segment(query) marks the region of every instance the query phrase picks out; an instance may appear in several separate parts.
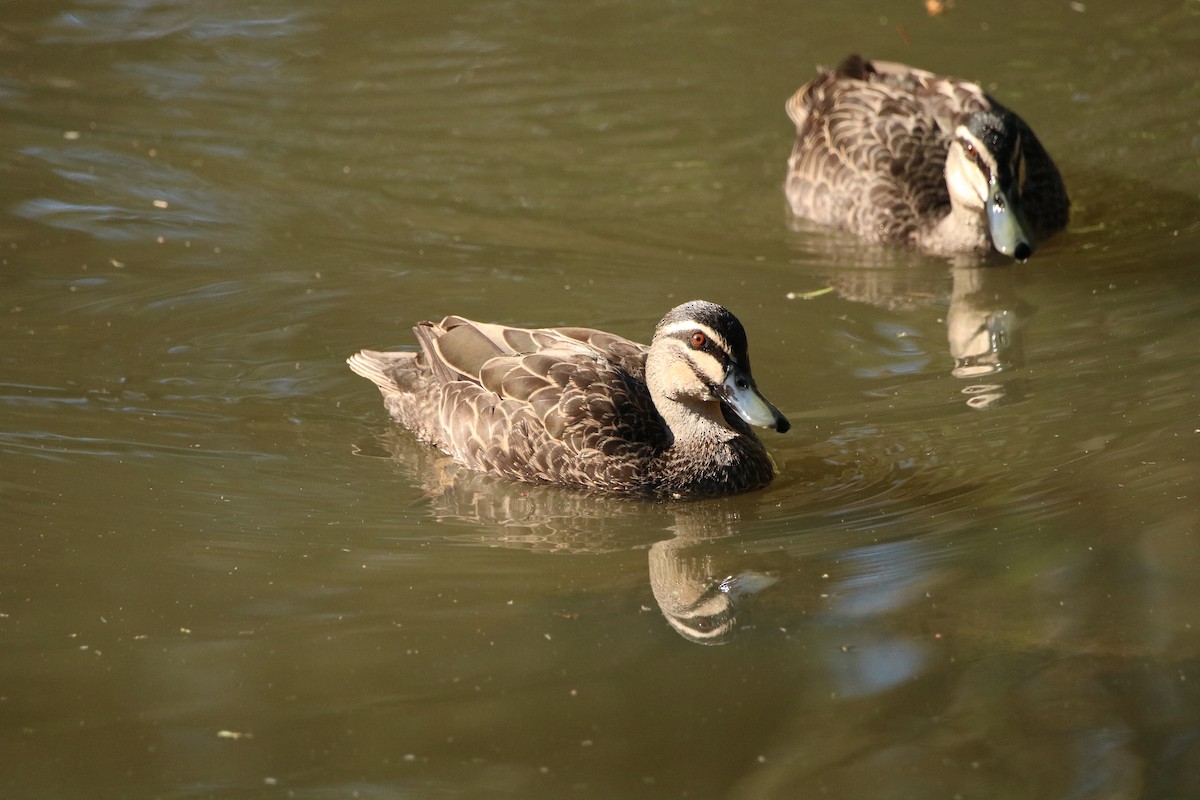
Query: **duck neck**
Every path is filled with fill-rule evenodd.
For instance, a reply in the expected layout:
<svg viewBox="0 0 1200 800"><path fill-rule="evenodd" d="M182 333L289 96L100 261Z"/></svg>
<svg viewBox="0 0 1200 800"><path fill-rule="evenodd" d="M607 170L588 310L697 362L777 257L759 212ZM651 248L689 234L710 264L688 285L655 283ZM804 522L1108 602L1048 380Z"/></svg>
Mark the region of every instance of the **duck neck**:
<svg viewBox="0 0 1200 800"><path fill-rule="evenodd" d="M739 436L739 431L729 426L718 400L688 402L671 399L655 404L671 432L673 441L669 450L687 452L698 451L723 445Z"/></svg>
<svg viewBox="0 0 1200 800"><path fill-rule="evenodd" d="M951 253L967 251L985 251L991 248L989 233L985 215L982 210L968 207L956 202L952 193L949 213L938 222L920 234L920 246L927 250L937 253Z"/></svg>
<svg viewBox="0 0 1200 800"><path fill-rule="evenodd" d="M655 404L671 432L672 442L662 455L662 485L659 493L672 497L699 496L760 488L770 482L774 474L774 465L760 441L740 419L727 419L718 400L688 403L675 400L668 400Z"/></svg>

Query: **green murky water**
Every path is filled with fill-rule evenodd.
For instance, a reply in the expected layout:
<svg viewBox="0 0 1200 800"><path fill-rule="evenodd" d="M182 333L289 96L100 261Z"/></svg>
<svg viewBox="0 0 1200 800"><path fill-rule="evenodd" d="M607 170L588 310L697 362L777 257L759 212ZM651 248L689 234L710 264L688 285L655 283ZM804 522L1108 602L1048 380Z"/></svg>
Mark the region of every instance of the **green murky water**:
<svg viewBox="0 0 1200 800"><path fill-rule="evenodd" d="M0 9L0 497L0 790L7 797L1185 798L1200 795L1200 355L1200 65L1197 3L1009 3L1003 11L967 0L935 18L919 3L466 3L23 0ZM375 391L342 363L356 348L410 346L412 322L451 313L518 324L599 326L645 341L665 309L698 295L730 306L748 326L758 382L795 425L787 436L765 435L783 475L765 492L677 507L514 486L458 474L388 424ZM782 103L814 70L854 50L977 79L1028 119L1058 161L1074 200L1074 224L1025 265L972 268L789 222L780 186L792 136ZM722 647L698 646L677 630L672 605L729 581L731 631ZM973 368L979 326L991 318L1006 332L1001 371Z"/></svg>

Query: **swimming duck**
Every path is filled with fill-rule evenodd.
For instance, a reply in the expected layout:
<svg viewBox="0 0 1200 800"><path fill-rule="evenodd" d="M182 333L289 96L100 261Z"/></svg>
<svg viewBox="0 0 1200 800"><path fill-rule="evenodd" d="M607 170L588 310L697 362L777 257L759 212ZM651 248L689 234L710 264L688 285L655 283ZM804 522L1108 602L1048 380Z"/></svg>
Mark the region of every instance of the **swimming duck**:
<svg viewBox="0 0 1200 800"><path fill-rule="evenodd" d="M657 326L650 347L602 331L575 327L524 329L448 316L438 323L421 322L413 329L421 349L415 352L361 351L346 360L352 371L376 383L392 418L465 466L500 477L661 498L703 497L766 487L775 474L775 465L749 425L788 431L789 421L757 389L750 367L745 330L739 320L723 306L695 300L672 309Z"/></svg>
<svg viewBox="0 0 1200 800"><path fill-rule="evenodd" d="M986 252L992 248L1019 261L1027 260L1039 242L1067 225L1069 202L1059 171L1026 123L974 84L896 63L867 60L852 54L834 70L824 70L790 98L785 107L798 132L788 164L786 195L795 215L851 231L874 241L909 242L933 253Z"/></svg>

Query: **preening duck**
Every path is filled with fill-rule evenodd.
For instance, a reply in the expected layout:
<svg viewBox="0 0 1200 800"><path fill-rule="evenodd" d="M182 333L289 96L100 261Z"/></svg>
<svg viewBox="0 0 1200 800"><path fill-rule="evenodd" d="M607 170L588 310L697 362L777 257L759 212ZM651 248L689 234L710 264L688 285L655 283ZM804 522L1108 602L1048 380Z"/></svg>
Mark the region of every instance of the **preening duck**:
<svg viewBox="0 0 1200 800"><path fill-rule="evenodd" d="M1020 117L991 98L976 84L891 62L869 61L853 54L833 70L825 70L791 97L785 107L798 132L789 161L785 192L794 214L878 241L910 243L936 254L996 250L1021 262L1029 258L1040 241L1067 226L1069 202L1059 171L1028 125Z"/></svg>

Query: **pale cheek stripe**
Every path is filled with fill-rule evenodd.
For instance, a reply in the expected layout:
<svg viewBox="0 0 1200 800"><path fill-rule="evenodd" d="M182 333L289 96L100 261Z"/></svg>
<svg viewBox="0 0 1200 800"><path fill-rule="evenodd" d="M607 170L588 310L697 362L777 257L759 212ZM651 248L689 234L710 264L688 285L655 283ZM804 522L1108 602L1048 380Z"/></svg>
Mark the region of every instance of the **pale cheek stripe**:
<svg viewBox="0 0 1200 800"><path fill-rule="evenodd" d="M689 333L698 330L702 332L719 347L726 352L730 352L728 345L724 338L718 334L706 325L692 321L685 320L673 323L659 331L659 335L666 336L684 332Z"/></svg>
<svg viewBox="0 0 1200 800"><path fill-rule="evenodd" d="M986 148L980 140L976 137L964 126L959 126L955 134L973 144L977 153L981 163L985 165L992 175L996 175L996 164L992 152Z"/></svg>
<svg viewBox="0 0 1200 800"><path fill-rule="evenodd" d="M679 360L679 366L687 365L689 373L695 376L698 381L718 384L724 380L724 369L721 363L710 354L692 349L678 339L671 338L667 340L668 345L676 351L676 356ZM698 326L692 325L688 330L696 330Z"/></svg>

